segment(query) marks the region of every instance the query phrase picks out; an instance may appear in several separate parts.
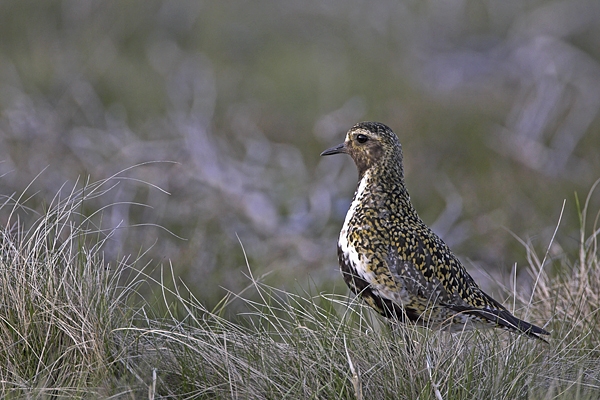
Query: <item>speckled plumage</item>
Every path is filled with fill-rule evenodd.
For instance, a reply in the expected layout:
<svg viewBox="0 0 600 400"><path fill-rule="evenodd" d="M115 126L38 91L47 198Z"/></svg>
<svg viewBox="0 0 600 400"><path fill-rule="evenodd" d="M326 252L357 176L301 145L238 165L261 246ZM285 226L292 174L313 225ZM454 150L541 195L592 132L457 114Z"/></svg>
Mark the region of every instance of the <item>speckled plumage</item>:
<svg viewBox="0 0 600 400"><path fill-rule="evenodd" d="M543 340L538 335L549 334L545 330L515 317L499 303L481 290L452 251L420 218L413 207L404 183L401 145L396 135L384 124L372 122L358 123L348 131L345 142L325 151L321 155L344 153L350 155L357 166L359 174L359 184L341 231L338 244L338 257L344 280L353 292L360 295L364 301L384 316L404 322L408 320L427 327L456 331L482 326L499 327L518 332Z"/></svg>

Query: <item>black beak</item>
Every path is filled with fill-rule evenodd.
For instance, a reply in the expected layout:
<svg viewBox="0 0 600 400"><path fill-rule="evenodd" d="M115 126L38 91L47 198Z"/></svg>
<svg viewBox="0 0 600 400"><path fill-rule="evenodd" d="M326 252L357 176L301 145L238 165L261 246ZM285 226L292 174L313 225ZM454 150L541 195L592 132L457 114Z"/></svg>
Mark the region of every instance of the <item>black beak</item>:
<svg viewBox="0 0 600 400"><path fill-rule="evenodd" d="M328 149L324 151L319 155L323 156L337 154L342 153L346 153L346 150L345 143L342 143L338 145Z"/></svg>

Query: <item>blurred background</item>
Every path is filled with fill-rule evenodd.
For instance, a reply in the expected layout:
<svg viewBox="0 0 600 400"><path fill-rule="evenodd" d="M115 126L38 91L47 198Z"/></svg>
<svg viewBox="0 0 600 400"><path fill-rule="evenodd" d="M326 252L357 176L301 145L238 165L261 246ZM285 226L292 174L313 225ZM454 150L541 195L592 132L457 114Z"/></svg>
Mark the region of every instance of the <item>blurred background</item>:
<svg viewBox="0 0 600 400"><path fill-rule="evenodd" d="M520 284L527 281L525 248L512 234L544 251L555 228L565 199L565 213L550 256L555 259L573 254L580 238L575 192L582 203L600 172L600 3L596 0L536 1L532 0L340 1L90 1L37 1L0 1L0 193L5 196L25 194L26 205L39 212L76 186L107 178L128 167L150 161L173 161L140 166L126 172L113 190L92 202L87 214L105 206L97 224L103 228L130 227L114 231L105 248L107 261L145 251L151 265L173 265L175 271L205 303L214 304L227 289L237 292L248 284L242 243L255 276L267 274L266 282L287 290L314 285L320 290L347 291L337 270L336 238L357 183L356 169L348 156L319 158L321 150L341 142L347 129L363 119L387 123L398 135L404 147L407 187L422 218L452 247L483 287L492 288L495 280L506 283L516 262ZM591 220L600 206L599 193L593 199ZM22 219L38 217L33 211L23 211ZM168 194L136 180L147 181L165 190Z"/></svg>

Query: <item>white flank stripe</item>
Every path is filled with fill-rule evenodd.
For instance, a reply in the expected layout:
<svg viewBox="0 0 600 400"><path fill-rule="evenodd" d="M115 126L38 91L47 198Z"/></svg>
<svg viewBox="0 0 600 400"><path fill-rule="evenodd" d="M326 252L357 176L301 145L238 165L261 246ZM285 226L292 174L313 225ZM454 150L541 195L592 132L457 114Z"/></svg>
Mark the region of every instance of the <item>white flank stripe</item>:
<svg viewBox="0 0 600 400"><path fill-rule="evenodd" d="M361 180L354 196L354 199L348 211L342 228L340 234L338 243L343 253L347 255L349 260L355 268L358 276L371 283L375 281L373 273L367 269L367 260L361 260L358 253L354 247L348 242L347 237L350 222L355 212L358 205L361 201L369 179L370 177L369 171L367 171Z"/></svg>

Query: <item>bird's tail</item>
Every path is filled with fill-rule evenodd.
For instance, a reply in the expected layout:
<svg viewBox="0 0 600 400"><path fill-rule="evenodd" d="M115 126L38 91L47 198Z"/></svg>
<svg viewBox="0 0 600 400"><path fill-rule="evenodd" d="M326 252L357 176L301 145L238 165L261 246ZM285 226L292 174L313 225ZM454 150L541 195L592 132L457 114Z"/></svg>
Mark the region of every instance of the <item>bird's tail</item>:
<svg viewBox="0 0 600 400"><path fill-rule="evenodd" d="M484 308L486 309L481 309L466 311L466 313L480 317L492 323L496 324L500 327L511 331L525 334L533 338L535 338L547 343L547 341L538 335L550 335L550 333L544 329L528 322L519 319L513 315L506 309L498 309Z"/></svg>

